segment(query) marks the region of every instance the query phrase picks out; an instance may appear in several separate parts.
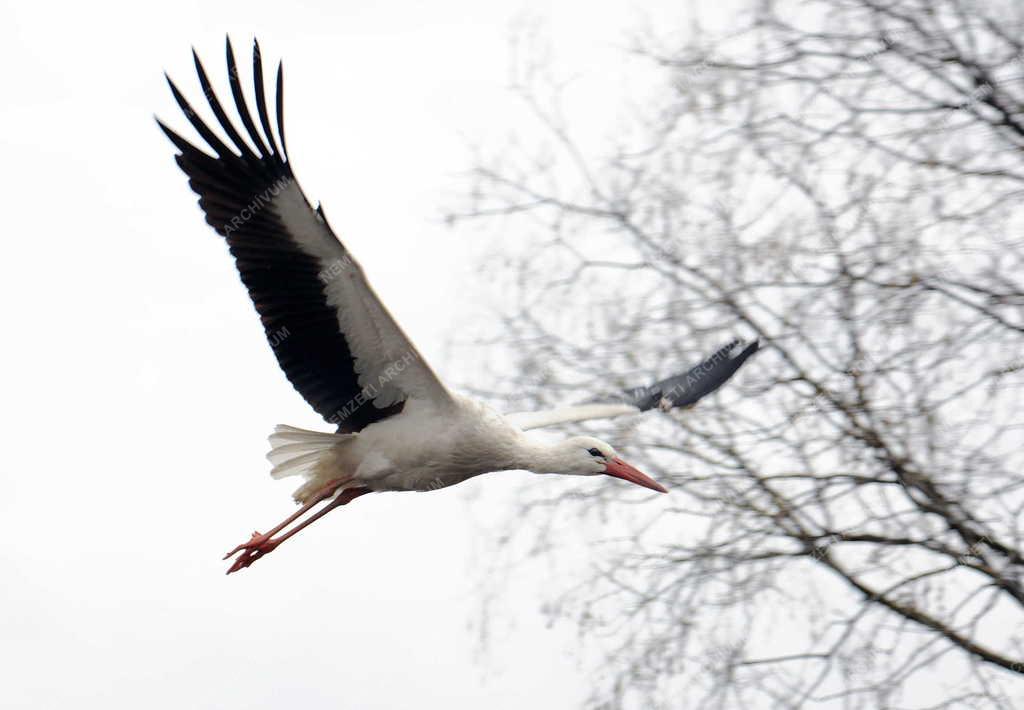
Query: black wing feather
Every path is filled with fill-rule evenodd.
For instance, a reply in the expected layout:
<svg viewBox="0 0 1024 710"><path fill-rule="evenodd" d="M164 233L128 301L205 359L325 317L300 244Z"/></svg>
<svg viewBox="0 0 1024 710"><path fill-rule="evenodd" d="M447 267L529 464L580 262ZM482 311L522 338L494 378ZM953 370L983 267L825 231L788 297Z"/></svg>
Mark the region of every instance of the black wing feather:
<svg viewBox="0 0 1024 710"><path fill-rule="evenodd" d="M235 146L244 146L245 144L235 127L228 117L216 95L196 51L193 49L193 61L203 93L217 120ZM247 151L241 151L243 159Z"/></svg>
<svg viewBox="0 0 1024 710"><path fill-rule="evenodd" d="M283 63L279 62L278 66L276 84L276 106L278 133L281 143L281 148L283 153L287 153L285 134L283 122L284 118L283 95Z"/></svg>
<svg viewBox="0 0 1024 710"><path fill-rule="evenodd" d="M257 109L261 124L270 146L270 150L275 154L280 154L275 142L269 119L266 102L262 62L260 50L258 42L254 40L253 59L253 69L255 84L255 90Z"/></svg>
<svg viewBox="0 0 1024 710"><path fill-rule="evenodd" d="M229 83L239 116L247 132L261 156L265 158L270 156L269 152L256 129L247 105L241 85L238 69L230 39L226 37L226 59L228 67Z"/></svg>

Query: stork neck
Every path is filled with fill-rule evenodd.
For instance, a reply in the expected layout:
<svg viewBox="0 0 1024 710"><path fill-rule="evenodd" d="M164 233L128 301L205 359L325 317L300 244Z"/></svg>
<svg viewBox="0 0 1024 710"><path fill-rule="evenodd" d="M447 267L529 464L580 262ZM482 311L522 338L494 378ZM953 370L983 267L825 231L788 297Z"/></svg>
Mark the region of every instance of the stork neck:
<svg viewBox="0 0 1024 710"><path fill-rule="evenodd" d="M520 440L514 468L526 470L536 473L552 473L560 471L563 466L563 455L557 444L549 444L533 441L524 436Z"/></svg>

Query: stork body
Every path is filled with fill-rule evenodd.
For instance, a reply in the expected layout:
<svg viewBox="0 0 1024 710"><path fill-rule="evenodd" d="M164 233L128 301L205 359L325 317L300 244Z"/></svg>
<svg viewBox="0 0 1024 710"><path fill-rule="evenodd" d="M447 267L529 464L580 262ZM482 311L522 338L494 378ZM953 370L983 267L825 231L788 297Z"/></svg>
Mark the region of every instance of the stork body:
<svg viewBox="0 0 1024 710"><path fill-rule="evenodd" d="M185 172L210 225L225 238L282 370L306 401L335 428L336 432L316 432L280 425L271 436L273 477L298 476L302 482L294 495L301 508L267 533L257 533L225 556L238 555L228 573L245 568L325 513L366 493L381 491L428 491L450 486L487 472L516 469L571 475L610 475L659 492L668 491L623 460L608 443L583 435L549 445L529 438L524 430L567 422L690 406L725 382L759 346L755 342L738 351L739 341L732 341L687 373L619 393L616 401L583 404L559 410L503 416L482 403L448 392L376 295L359 265L328 225L322 209L312 207L296 181L286 150L283 123L283 72L279 65L276 84L276 135L267 101L259 45L254 43L253 68L256 120L248 108L230 41L225 49L231 91L244 136L222 107L197 56L194 61L202 90L227 142L212 131L168 78L175 100L213 154L201 150L162 123L161 128L178 149L177 162Z"/></svg>
<svg viewBox="0 0 1024 710"><path fill-rule="evenodd" d="M323 442L323 453L312 468L297 466L290 468L287 459L275 467L273 476L303 474L308 482L295 493L298 502L305 502L312 493L333 480L349 477L375 491L420 491L433 490L460 483L471 477L492 471L524 468L525 455L529 450L523 433L490 407L467 398L455 396L450 403L440 407L430 402L415 401L408 403L401 413L370 425L357 433L329 435ZM300 442L307 433L280 426L271 439L272 444L284 446ZM270 454L272 462L280 448L274 448Z"/></svg>
<svg viewBox="0 0 1024 710"><path fill-rule="evenodd" d="M618 456L609 445L593 437L576 437L551 446L529 439L522 429L484 403L455 395L450 406L440 408L428 403L415 402L402 413L370 425L356 434L323 434L281 425L270 438L274 447L269 455L272 461L279 460L272 472L273 476L303 475L306 483L296 491L295 499L302 504L330 481L346 479L374 491L430 491L454 485L484 473L507 470L528 470L533 472L585 475L605 472L606 463ZM648 487L664 492L661 486L651 481Z"/></svg>

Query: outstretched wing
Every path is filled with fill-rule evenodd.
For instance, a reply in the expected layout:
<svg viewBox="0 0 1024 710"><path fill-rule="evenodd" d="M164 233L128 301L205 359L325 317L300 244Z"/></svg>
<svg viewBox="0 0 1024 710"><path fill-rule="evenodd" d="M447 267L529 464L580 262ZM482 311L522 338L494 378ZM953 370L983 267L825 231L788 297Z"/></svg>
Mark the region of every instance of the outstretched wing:
<svg viewBox="0 0 1024 710"><path fill-rule="evenodd" d="M644 412L657 406L665 409L690 407L728 381L750 356L759 350L760 344L757 340L744 347L740 340L733 340L717 350L710 356L684 373L664 379L650 386L631 388L625 392L626 400Z"/></svg>
<svg viewBox="0 0 1024 710"><path fill-rule="evenodd" d="M525 430L566 423L636 414L658 407L664 410L689 407L724 384L761 345L755 341L738 350L743 344L738 340L733 340L717 350L710 356L684 373L667 378L652 385L627 389L616 402L590 403L539 412L522 412L506 415L507 419L520 428Z"/></svg>
<svg viewBox="0 0 1024 710"><path fill-rule="evenodd" d="M443 406L451 405L450 395L370 287L362 269L331 230L321 209L312 207L297 183L286 150L283 122L283 70L279 63L276 84L276 125L279 142L275 137L265 93L262 63L258 43L253 46L253 75L258 128L245 100L230 39L226 49L229 82L237 114L245 131L244 137L220 103L197 56L192 52L200 84L213 115L229 141L225 144L196 113L172 81L167 78L175 100L213 154L202 151L158 120L160 127L178 149L177 163L186 174L210 225L226 239L242 279L261 318L268 339L278 361L291 383L314 409L343 432L352 432L401 411L406 401L419 398Z"/></svg>

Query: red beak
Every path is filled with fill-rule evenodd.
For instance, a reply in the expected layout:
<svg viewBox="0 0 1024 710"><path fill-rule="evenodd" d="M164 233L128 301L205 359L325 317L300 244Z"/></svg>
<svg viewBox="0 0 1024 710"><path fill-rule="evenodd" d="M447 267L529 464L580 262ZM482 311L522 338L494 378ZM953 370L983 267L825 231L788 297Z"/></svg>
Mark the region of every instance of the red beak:
<svg viewBox="0 0 1024 710"><path fill-rule="evenodd" d="M667 489L640 471L617 457L607 462L605 472L607 474L650 489L663 493L668 493Z"/></svg>

